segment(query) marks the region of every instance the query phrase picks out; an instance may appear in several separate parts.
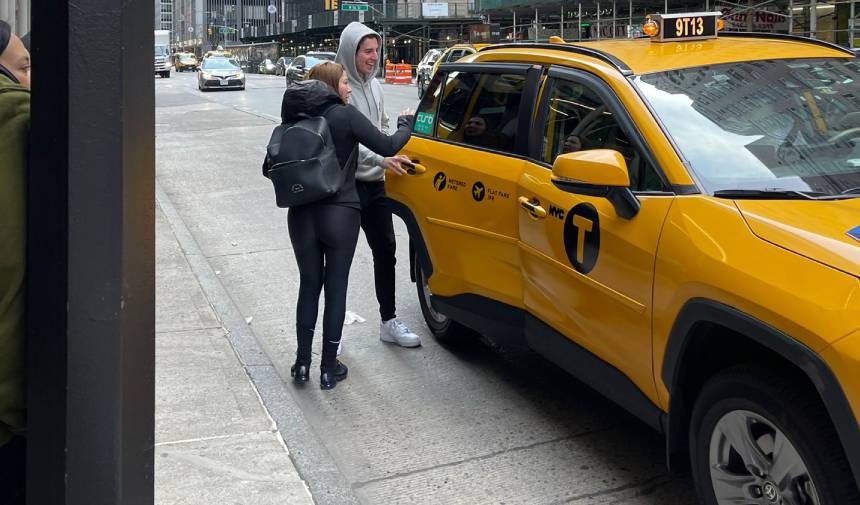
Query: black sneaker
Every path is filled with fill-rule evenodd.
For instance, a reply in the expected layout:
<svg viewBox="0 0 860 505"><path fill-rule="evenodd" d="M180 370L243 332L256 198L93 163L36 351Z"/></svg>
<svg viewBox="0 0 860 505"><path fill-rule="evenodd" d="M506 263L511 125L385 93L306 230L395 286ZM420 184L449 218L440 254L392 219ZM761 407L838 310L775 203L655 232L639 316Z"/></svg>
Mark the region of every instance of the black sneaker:
<svg viewBox="0 0 860 505"><path fill-rule="evenodd" d="M348 367L338 360L336 360L334 368L331 370L326 369L326 370L321 369L320 384L321 389L326 390L333 389L337 384L337 382L345 380L348 373Z"/></svg>
<svg viewBox="0 0 860 505"><path fill-rule="evenodd" d="M299 383L304 383L309 381L309 365L296 362L290 369L290 373L293 378L294 382Z"/></svg>

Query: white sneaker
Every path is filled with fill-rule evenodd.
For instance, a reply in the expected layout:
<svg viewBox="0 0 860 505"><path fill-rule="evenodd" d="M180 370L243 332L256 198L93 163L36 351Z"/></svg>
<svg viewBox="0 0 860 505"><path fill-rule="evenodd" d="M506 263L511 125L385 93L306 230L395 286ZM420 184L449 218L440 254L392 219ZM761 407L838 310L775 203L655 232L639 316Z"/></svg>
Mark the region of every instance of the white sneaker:
<svg viewBox="0 0 860 505"><path fill-rule="evenodd" d="M380 340L391 343L395 343L403 347L417 347L421 345L421 341L419 336L411 332L405 324L395 318L380 324Z"/></svg>

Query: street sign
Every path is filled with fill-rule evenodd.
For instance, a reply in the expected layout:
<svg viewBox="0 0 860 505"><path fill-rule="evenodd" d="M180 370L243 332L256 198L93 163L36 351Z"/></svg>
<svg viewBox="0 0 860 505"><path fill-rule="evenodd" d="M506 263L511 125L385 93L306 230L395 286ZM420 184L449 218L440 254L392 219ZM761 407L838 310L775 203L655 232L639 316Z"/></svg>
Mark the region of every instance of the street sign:
<svg viewBox="0 0 860 505"><path fill-rule="evenodd" d="M193 26L189 26L187 30L189 33L193 33L194 32L194 28Z"/></svg>
<svg viewBox="0 0 860 505"><path fill-rule="evenodd" d="M277 8L274 4L270 4L267 8L268 13L270 14L274 14L277 12Z"/></svg>
<svg viewBox="0 0 860 505"><path fill-rule="evenodd" d="M341 4L341 11L368 11L368 4L364 2L363 3L351 2L345 2Z"/></svg>

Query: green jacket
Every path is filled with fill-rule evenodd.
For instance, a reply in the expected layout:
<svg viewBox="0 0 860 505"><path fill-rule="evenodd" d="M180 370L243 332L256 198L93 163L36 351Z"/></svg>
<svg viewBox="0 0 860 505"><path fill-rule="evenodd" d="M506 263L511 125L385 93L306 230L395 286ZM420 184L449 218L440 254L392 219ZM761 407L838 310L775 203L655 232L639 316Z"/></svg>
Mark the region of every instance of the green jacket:
<svg viewBox="0 0 860 505"><path fill-rule="evenodd" d="M29 90L0 74L0 446L9 441L15 433L23 432L25 417L25 373L24 364L25 308L26 200L26 179L28 140L30 124L30 94Z"/></svg>

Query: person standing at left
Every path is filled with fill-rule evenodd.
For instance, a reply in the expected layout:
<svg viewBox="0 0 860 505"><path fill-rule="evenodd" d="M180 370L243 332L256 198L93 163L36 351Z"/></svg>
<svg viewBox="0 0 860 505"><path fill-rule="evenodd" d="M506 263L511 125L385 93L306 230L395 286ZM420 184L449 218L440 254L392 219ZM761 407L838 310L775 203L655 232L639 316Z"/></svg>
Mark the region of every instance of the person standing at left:
<svg viewBox="0 0 860 505"><path fill-rule="evenodd" d="M21 39L12 33L10 25L0 19L0 504L23 504L25 480L25 372L24 367L25 303L26 176L30 110L30 56Z"/></svg>

